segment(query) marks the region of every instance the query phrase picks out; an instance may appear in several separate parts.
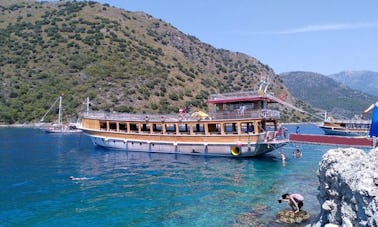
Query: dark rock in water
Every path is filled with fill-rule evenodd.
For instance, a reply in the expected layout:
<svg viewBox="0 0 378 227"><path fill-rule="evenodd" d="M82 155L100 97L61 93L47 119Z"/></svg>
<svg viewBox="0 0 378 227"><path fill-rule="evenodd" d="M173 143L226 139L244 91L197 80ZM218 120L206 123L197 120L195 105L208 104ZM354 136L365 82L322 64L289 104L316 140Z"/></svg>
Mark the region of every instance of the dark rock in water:
<svg viewBox="0 0 378 227"><path fill-rule="evenodd" d="M282 210L278 212L277 219L278 217L277 221L278 223L291 224L299 224L306 221L310 218L310 215L305 211L300 211L296 213L294 211L288 210Z"/></svg>
<svg viewBox="0 0 378 227"><path fill-rule="evenodd" d="M259 216L263 215L268 207L266 205L258 204L256 206L252 208L251 213L255 215L255 216Z"/></svg>
<svg viewBox="0 0 378 227"><path fill-rule="evenodd" d="M244 213L237 217L237 218L233 224L230 226L235 227L265 227L266 225L260 221L256 215L252 213Z"/></svg>
<svg viewBox="0 0 378 227"><path fill-rule="evenodd" d="M267 206L263 205L256 205L258 206L252 208L250 212L247 212L242 214L237 217L235 221L231 226L234 227L264 227L267 225L259 221L260 217L262 216L267 208Z"/></svg>

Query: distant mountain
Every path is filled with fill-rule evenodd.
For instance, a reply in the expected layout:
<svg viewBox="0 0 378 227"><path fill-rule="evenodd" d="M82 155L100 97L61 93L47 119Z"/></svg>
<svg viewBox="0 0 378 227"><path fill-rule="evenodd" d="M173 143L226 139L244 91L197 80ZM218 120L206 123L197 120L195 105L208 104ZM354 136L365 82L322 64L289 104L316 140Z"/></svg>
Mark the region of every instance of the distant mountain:
<svg viewBox="0 0 378 227"><path fill-rule="evenodd" d="M350 87L354 89L359 90L372 95L377 96L378 96L378 72L366 71L345 71L335 74L329 75L327 76Z"/></svg>
<svg viewBox="0 0 378 227"><path fill-rule="evenodd" d="M293 96L309 104L313 107L326 111L336 117L352 117L355 115L360 115L364 109L366 109L369 105L377 100L377 97L357 90L354 90L343 84L323 75L311 72L289 72L280 74L281 78Z"/></svg>

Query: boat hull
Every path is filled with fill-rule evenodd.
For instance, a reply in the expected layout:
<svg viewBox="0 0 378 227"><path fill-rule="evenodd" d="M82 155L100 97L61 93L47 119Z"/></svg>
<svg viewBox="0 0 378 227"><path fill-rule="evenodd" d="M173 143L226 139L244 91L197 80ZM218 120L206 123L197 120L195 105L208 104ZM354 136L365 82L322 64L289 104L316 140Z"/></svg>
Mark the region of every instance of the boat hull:
<svg viewBox="0 0 378 227"><path fill-rule="evenodd" d="M345 129L337 129L325 127L320 126L320 127L324 132L324 134L329 135L346 136L364 136L368 135L368 130L356 131L355 129L354 131Z"/></svg>
<svg viewBox="0 0 378 227"><path fill-rule="evenodd" d="M82 132L82 130L78 129L63 130L59 129L45 129L45 132L48 133L53 133L57 134L59 133L63 134L78 133Z"/></svg>
<svg viewBox="0 0 378 227"><path fill-rule="evenodd" d="M366 148L366 147L370 148L374 148L376 144L376 143L375 139L366 137L351 137L347 136L325 135L303 134L290 134L290 140L291 142L300 143L305 143L316 144L329 145L346 146L361 147Z"/></svg>
<svg viewBox="0 0 378 227"><path fill-rule="evenodd" d="M255 142L242 141L226 142L224 139L222 143L210 142L206 142L206 138L196 138L196 141L203 140L203 142L185 141L181 135L181 141L175 141L171 136L171 140L168 139L164 141L160 139L158 140L146 140L139 138L125 138L106 136L98 135L94 135L87 131L86 134L89 135L94 145L110 149L115 149L129 151L145 152L162 153L183 154L193 155L214 156L239 157L252 157L261 155L272 151L285 145L288 142L283 140L278 140Z"/></svg>

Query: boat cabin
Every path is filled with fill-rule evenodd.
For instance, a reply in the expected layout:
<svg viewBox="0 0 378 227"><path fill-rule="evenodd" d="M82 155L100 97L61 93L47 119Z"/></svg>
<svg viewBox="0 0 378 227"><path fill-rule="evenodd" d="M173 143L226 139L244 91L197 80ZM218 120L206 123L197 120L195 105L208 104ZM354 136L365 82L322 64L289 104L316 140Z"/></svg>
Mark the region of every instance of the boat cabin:
<svg viewBox="0 0 378 227"><path fill-rule="evenodd" d="M241 92L234 93L211 95L208 100L209 114L199 111L192 113L180 113L166 115L158 114L140 114L97 112L89 112L82 118L82 128L84 132L90 135L94 144L105 147L139 151L197 154L229 156L240 156L247 157L254 156L269 152L286 144L286 140L278 135L278 122L280 115L278 110L267 109L270 103L278 103L274 98L266 94L260 95L256 92Z"/></svg>
<svg viewBox="0 0 378 227"><path fill-rule="evenodd" d="M102 131L106 131L137 134L160 134L183 135L233 135L258 134L267 132L268 137L275 138L275 131L278 131L278 120L280 116L279 111L267 108L270 103L276 103L274 100L264 95L258 95L257 92L240 92L236 93L228 93L211 95L208 102L210 113L205 117L189 115L183 117L180 115L147 115L123 114L122 118L112 115L101 117L96 120L87 119L84 124L94 124L89 128L96 128Z"/></svg>
<svg viewBox="0 0 378 227"><path fill-rule="evenodd" d="M209 108L212 112L212 116L216 119L249 118L253 118L266 117L270 118L279 119L279 113L280 112L268 109L268 104L277 102L267 96L260 95L255 92L239 92L237 93L228 93L211 95L208 101Z"/></svg>

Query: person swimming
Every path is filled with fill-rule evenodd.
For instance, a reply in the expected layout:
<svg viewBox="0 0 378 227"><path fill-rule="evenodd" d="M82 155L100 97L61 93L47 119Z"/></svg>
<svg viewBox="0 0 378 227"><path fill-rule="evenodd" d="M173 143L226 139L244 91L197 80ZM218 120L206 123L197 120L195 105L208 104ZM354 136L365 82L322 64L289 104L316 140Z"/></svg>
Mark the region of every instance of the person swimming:
<svg viewBox="0 0 378 227"><path fill-rule="evenodd" d="M86 177L77 178L73 176L70 176L70 180L75 181L86 180L91 179Z"/></svg>

